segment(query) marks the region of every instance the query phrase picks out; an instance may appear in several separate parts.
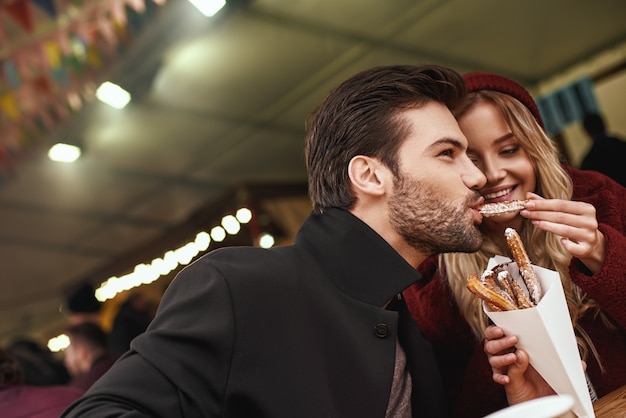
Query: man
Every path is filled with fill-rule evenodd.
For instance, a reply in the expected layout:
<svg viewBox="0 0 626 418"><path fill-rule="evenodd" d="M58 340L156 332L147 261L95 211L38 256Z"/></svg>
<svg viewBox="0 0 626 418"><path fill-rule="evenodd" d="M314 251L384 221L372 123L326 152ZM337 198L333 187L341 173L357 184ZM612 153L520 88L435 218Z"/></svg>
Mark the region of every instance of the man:
<svg viewBox="0 0 626 418"><path fill-rule="evenodd" d="M486 183L483 175L466 156L467 142L450 111L465 95L463 78L451 69L431 65L378 67L357 74L333 90L310 119L305 147L310 193L314 210L298 232L293 245L266 250L257 248L228 248L215 251L187 267L170 285L148 330L134 340L129 351L63 416L240 417L302 418L447 416L446 402L435 356L408 313L399 292L420 278L415 269L428 255L443 251L476 251L481 243L478 187Z"/></svg>
<svg viewBox="0 0 626 418"><path fill-rule="evenodd" d="M626 187L626 170L623 165L626 158L626 142L618 137L608 134L605 125L604 120L600 114L593 113L591 114L586 114L583 119L583 127L588 136L593 142L591 147L581 162L580 168L584 170L593 170L601 172Z"/></svg>
<svg viewBox="0 0 626 418"><path fill-rule="evenodd" d="M112 366L117 357L109 353L106 334L99 325L91 322L85 322L68 327L67 332L70 342L69 346L64 350L64 364L72 377L69 383L70 386L74 386L86 390Z"/></svg>

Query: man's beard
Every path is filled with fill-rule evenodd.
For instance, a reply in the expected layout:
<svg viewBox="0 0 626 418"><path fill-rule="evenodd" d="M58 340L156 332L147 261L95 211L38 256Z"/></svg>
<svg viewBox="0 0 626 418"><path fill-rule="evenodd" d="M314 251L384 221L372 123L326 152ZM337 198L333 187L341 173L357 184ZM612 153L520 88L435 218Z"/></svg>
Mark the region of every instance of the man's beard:
<svg viewBox="0 0 626 418"><path fill-rule="evenodd" d="M454 203L447 201L432 187L410 179L400 174L394 186L394 194L391 198L389 204L390 222L395 231L412 247L427 256L440 253L453 252L476 252L482 244L482 235L476 226L467 220L467 208L478 198L478 192L474 195L470 195L461 207L456 207Z"/></svg>

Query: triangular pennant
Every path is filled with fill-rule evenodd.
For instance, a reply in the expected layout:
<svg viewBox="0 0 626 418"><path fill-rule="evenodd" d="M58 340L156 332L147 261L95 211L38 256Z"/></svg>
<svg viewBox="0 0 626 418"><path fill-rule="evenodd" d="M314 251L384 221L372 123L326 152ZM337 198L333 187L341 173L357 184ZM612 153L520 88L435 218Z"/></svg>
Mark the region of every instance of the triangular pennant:
<svg viewBox="0 0 626 418"><path fill-rule="evenodd" d="M11 88L15 89L20 86L20 77L16 66L14 62L10 60L6 60L3 64L4 75L7 82Z"/></svg>
<svg viewBox="0 0 626 418"><path fill-rule="evenodd" d="M100 68L102 65L102 59L100 53L98 49L94 47L89 47L87 50L87 63L93 68Z"/></svg>
<svg viewBox="0 0 626 418"><path fill-rule="evenodd" d="M37 6L43 10L49 15L54 18L58 17L57 16L57 12L56 7L54 3L54 0L33 0L33 1Z"/></svg>
<svg viewBox="0 0 626 418"><path fill-rule="evenodd" d="M29 1L25 0L18 0L8 4L6 4L3 6L7 13L19 24L28 32L33 32L34 28L34 22L32 12Z"/></svg>
<svg viewBox="0 0 626 418"><path fill-rule="evenodd" d="M67 72L63 66L59 66L58 68L53 68L50 73L51 78L55 81L63 85L67 85L69 84L69 80Z"/></svg>
<svg viewBox="0 0 626 418"><path fill-rule="evenodd" d="M51 95L52 93L52 88L50 80L46 77L45 76L41 76L33 80L33 83L37 91L45 95Z"/></svg>
<svg viewBox="0 0 626 418"><path fill-rule="evenodd" d="M53 41L43 41L43 48L44 54L50 68L54 69L58 68L61 64L61 52L59 47L57 43Z"/></svg>
<svg viewBox="0 0 626 418"><path fill-rule="evenodd" d="M0 43L1 45L5 45L8 42L6 34L4 28L3 23L1 17L0 20Z"/></svg>
<svg viewBox="0 0 626 418"><path fill-rule="evenodd" d="M18 105L14 94L9 92L4 95L0 98L0 109L10 118L14 120L19 119L20 113Z"/></svg>

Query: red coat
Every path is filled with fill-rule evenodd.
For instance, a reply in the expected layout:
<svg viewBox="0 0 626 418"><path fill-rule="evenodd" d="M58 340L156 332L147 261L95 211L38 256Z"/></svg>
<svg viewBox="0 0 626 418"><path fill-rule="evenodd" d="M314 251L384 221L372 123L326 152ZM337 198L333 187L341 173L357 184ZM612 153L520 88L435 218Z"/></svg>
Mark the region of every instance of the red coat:
<svg viewBox="0 0 626 418"><path fill-rule="evenodd" d="M4 418L58 418L65 408L85 393L82 389L66 386L37 386L22 385L18 386L0 386L0 415Z"/></svg>
<svg viewBox="0 0 626 418"><path fill-rule="evenodd" d="M601 322L587 315L580 323L592 339L599 354L605 369L604 374L592 355L587 360L587 371L599 398L626 383L626 189L599 173L566 168L574 183L573 200L584 201L595 205L600 231L606 236L607 246L606 260L601 270L590 277L585 272L586 268L577 260L573 259L569 268L572 280L592 298L599 303L602 308L619 326L618 330L608 330ZM444 372L448 394L455 399L455 417L481 417L507 406L503 387L493 382L490 369L482 342L477 343L471 333L469 326L460 314L445 280L437 269L437 257L431 257L419 267L424 279L405 290L404 295L411 313L425 335L432 343L439 355L444 357L439 364L446 364Z"/></svg>
<svg viewBox="0 0 626 418"><path fill-rule="evenodd" d="M107 354L95 360L89 371L85 372L73 377L68 384L70 386L77 387L85 391L89 389L115 362L118 358L118 355Z"/></svg>

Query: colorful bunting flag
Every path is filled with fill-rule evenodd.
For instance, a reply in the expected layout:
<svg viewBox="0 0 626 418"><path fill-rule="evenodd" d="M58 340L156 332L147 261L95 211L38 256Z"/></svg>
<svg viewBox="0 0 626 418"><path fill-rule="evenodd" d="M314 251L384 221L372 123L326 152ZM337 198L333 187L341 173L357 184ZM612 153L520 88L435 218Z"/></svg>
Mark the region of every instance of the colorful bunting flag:
<svg viewBox="0 0 626 418"><path fill-rule="evenodd" d="M16 0L3 6L5 11L23 28L28 32L31 33L34 31L34 21L30 4L30 0Z"/></svg>
<svg viewBox="0 0 626 418"><path fill-rule="evenodd" d="M33 0L34 3L40 8L53 18L57 18L57 12L54 0Z"/></svg>
<svg viewBox="0 0 626 418"><path fill-rule="evenodd" d="M0 0L0 75L0 186L10 178L21 154L39 138L82 107L85 101L93 100L95 89L104 79L115 59L123 55L158 8L165 0L67 0ZM15 21L16 25L5 26L2 18ZM15 29L24 30L27 34L16 34Z"/></svg>
<svg viewBox="0 0 626 418"><path fill-rule="evenodd" d="M17 89L20 85L20 77L17 69L14 62L10 60L3 61L3 68L4 77L9 87L13 89Z"/></svg>
<svg viewBox="0 0 626 418"><path fill-rule="evenodd" d="M55 41L45 41L43 44L43 48L48 64L51 69L57 69L61 64L61 54L60 49L58 45Z"/></svg>
<svg viewBox="0 0 626 418"><path fill-rule="evenodd" d="M16 121L19 119L20 113L18 105L15 96L13 92L9 92L4 94L4 95L0 97L0 108L4 113L6 115L10 118Z"/></svg>

